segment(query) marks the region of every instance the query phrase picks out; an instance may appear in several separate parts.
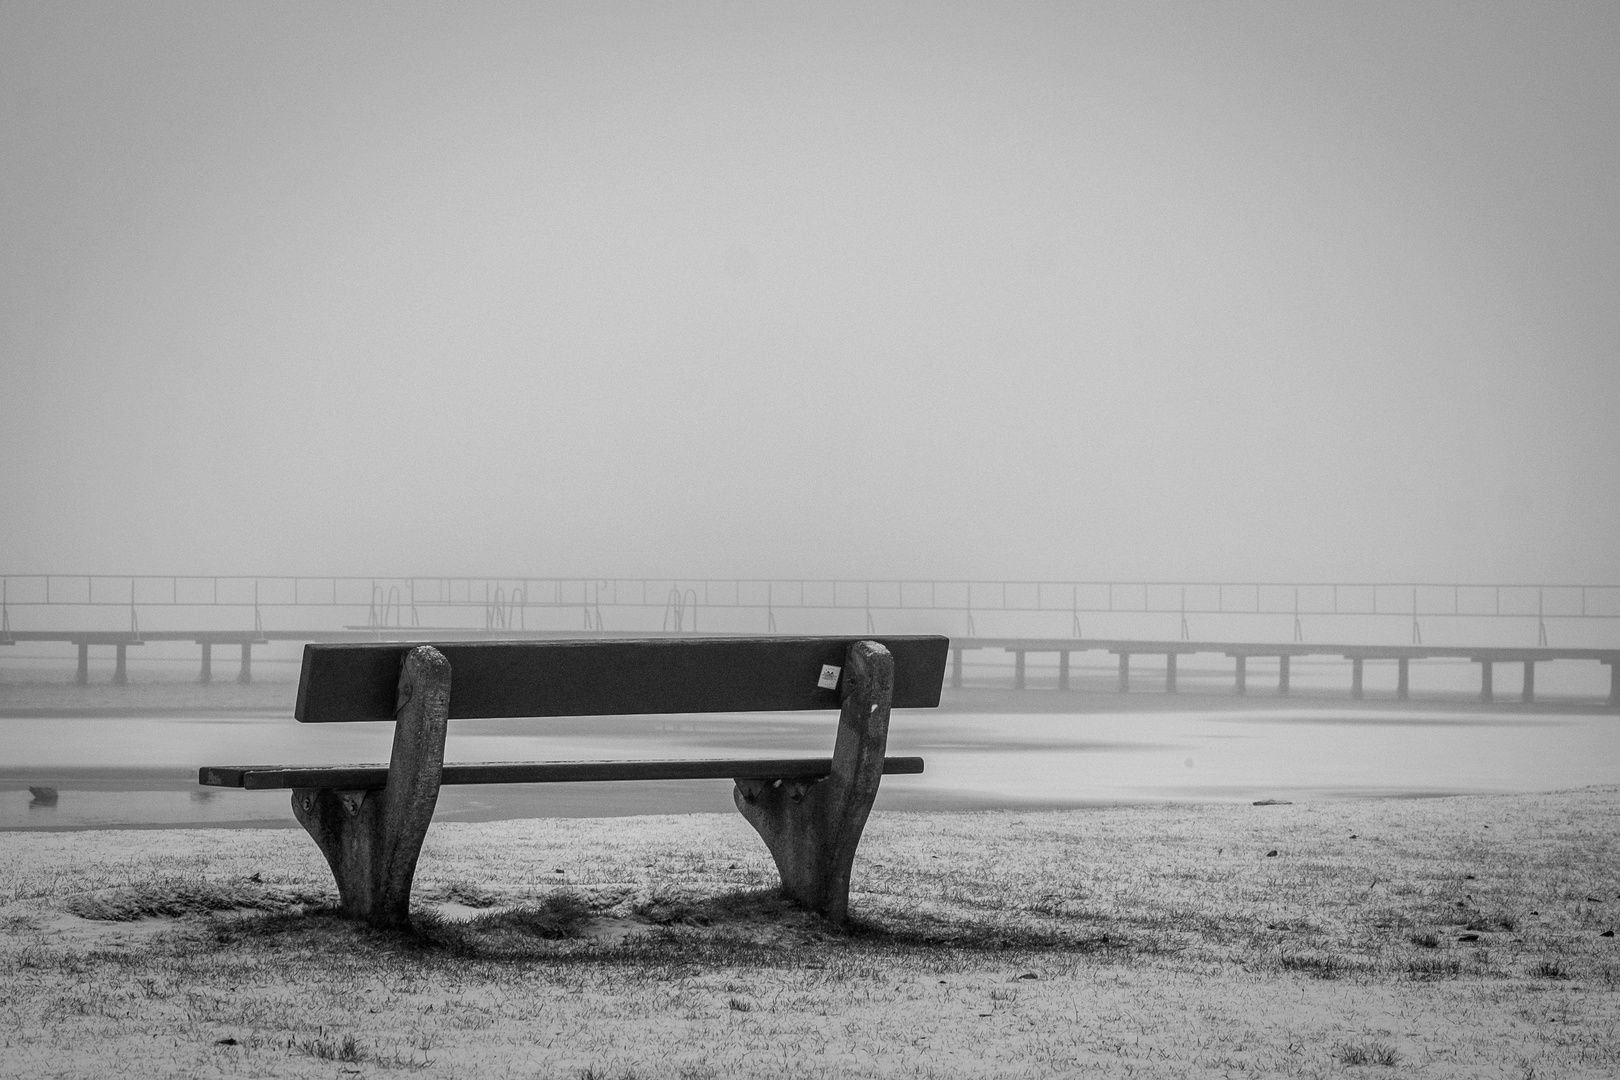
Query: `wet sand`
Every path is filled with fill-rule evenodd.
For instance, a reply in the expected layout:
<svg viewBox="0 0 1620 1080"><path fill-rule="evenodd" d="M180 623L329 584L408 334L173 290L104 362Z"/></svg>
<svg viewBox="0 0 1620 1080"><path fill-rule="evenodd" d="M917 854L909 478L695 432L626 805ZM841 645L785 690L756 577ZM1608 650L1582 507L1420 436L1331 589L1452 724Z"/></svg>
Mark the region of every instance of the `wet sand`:
<svg viewBox="0 0 1620 1080"><path fill-rule="evenodd" d="M891 726L890 753L923 755L927 772L885 780L878 807L893 810L1049 809L1156 802L1242 802L1271 798L1299 801L1521 792L1620 782L1620 716L1588 703L1465 705L1445 700L1353 702L1309 692L1290 698L966 689L948 694L941 710L897 712ZM0 756L0 829L292 826L288 793L202 788L196 784L196 767L249 762L327 764L387 761L391 724L298 725L288 715L226 693L199 704L197 696L164 710L161 691L142 687L144 699L126 706L22 706L0 722L6 736ZM446 760L572 760L831 753L833 713L461 721L452 725ZM449 787L441 793L437 818L449 821L731 811L731 785L725 781L660 782ZM33 796L29 788L55 789L55 802Z"/></svg>

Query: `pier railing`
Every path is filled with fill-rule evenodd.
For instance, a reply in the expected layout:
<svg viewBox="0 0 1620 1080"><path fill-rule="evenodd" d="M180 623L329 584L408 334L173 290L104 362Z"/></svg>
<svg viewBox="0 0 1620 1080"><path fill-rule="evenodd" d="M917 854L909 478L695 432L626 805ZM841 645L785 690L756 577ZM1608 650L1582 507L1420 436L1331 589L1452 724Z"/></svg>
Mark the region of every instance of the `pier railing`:
<svg viewBox="0 0 1620 1080"><path fill-rule="evenodd" d="M1166 615L1183 640L1192 637L1190 620L1207 616L1292 620L1293 640L1304 640L1307 621L1323 617L1396 619L1421 644L1424 622L1439 619L1520 619L1546 644L1549 621L1598 620L1620 628L1620 585L1401 582L1361 583L837 579L472 577L244 576L47 574L0 576L0 634L45 614L94 609L138 631L142 613L216 612L253 627L295 608L301 621L362 628L449 627L512 629L655 630L684 633L731 629L742 616L755 631L776 632L778 612L839 612L863 615L868 631L895 617L934 613L942 631L977 635L986 617L1040 616L1043 633L1056 621L1075 637L1084 636L1086 623L1104 616Z"/></svg>
<svg viewBox="0 0 1620 1080"><path fill-rule="evenodd" d="M240 649L239 681L251 682L253 648L278 642L610 634L939 632L952 637L952 686L962 686L964 654L1012 656L1014 689L1024 689L1028 656L1055 655L1059 690L1069 689L1070 656L1103 652L1117 654L1119 690L1129 689L1131 656L1163 657L1165 691L1175 694L1180 656L1223 653L1233 661L1237 693L1246 692L1248 659L1276 660L1279 693L1288 694L1292 660L1335 655L1349 665L1351 697L1361 697L1364 664L1392 660L1398 667L1396 698L1405 700L1411 663L1449 659L1481 665L1480 701L1494 701L1493 667L1504 662L1523 665L1522 701L1534 702L1537 664L1572 660L1609 666L1608 705L1620 709L1620 586L1547 584L1096 582L922 580L203 576L53 575L0 576L0 645L63 642L77 649L77 682L90 682L90 648L114 650L113 683L127 682L127 650L137 646L194 642L200 649L199 681L211 682L215 647ZM1424 625L1452 621L1424 641Z"/></svg>

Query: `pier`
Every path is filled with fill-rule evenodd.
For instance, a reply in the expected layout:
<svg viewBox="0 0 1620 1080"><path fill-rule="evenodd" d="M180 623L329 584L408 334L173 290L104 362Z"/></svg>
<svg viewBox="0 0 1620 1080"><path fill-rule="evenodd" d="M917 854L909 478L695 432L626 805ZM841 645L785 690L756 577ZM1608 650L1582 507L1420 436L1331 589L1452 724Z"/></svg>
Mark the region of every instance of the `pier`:
<svg viewBox="0 0 1620 1080"><path fill-rule="evenodd" d="M1029 679L1027 656L1052 655L1058 660L1054 691L1073 690L1071 657L1095 652L1117 657L1117 692L1124 694L1143 689L1177 695L1179 659L1199 655L1224 657L1232 662L1231 693L1241 696L1250 693L1249 660L1276 659L1278 676L1271 693L1284 697L1291 692L1291 661L1296 658L1336 658L1349 662L1348 698L1363 699L1366 661L1394 662L1397 668L1395 699L1409 699L1411 663L1430 659L1463 659L1479 665L1479 702L1498 702L1496 667L1503 664L1518 670L1518 685L1507 697L1528 704L1536 701L1536 664L1558 661L1585 661L1608 667L1608 704L1620 710L1620 648L1475 646L1439 646L1016 637L956 637L951 640L950 687L964 687L964 653L986 651L1013 656L1013 689L1037 691ZM112 684L127 683L127 649L158 641L186 641L199 646L199 682L208 683L213 679L213 648L222 645L239 651L238 682L251 683L253 647L277 641L300 642L527 639L595 637L689 636L689 632L508 629L438 627L226 631L158 631L141 634L113 631L14 631L4 643L62 642L77 648L77 683L90 683L90 649L112 649L114 660ZM1145 684L1139 667L1133 685L1132 657L1158 657L1164 659L1163 680Z"/></svg>
<svg viewBox="0 0 1620 1080"><path fill-rule="evenodd" d="M1026 656L1030 654L1056 654L1059 660L1055 690L1071 690L1070 656L1098 651L1118 657L1118 693L1131 693L1131 656L1164 657L1163 693L1177 694L1178 658L1200 654L1223 656L1233 661L1233 694L1248 694L1247 666L1251 658L1275 658L1278 663L1277 696L1289 695L1293 657L1330 657L1350 662L1349 698L1363 699L1365 661L1394 661L1397 666L1396 699L1407 700L1410 695L1410 664L1415 660L1461 658L1480 665L1480 702L1496 702L1494 670L1499 663L1519 666L1523 672L1517 699L1527 704L1535 701L1535 668L1538 663L1566 660L1595 662L1609 667L1609 704L1620 709L1620 649L1480 646L1430 646L1182 641L1110 639L952 638L951 686L963 687L963 653L986 649L1014 655L1014 690L1028 689Z"/></svg>
<svg viewBox="0 0 1620 1080"><path fill-rule="evenodd" d="M1251 659L1276 660L1276 695L1292 693L1297 658L1334 658L1348 662L1347 697L1364 698L1367 661L1396 664L1395 699L1409 699L1413 662L1463 659L1479 665L1478 701L1537 701L1537 664L1575 660L1608 666L1608 705L1620 709L1620 586L1567 584L1128 582L370 577L0 575L0 647L55 641L76 649L78 683L92 682L91 656L112 653L114 685L129 681L129 650L164 641L196 644L198 682L215 680L216 647L232 652L237 682L252 682L254 649L276 642L511 639L543 637L932 632L952 637L950 686L964 685L964 653L1011 655L1013 689L1030 691L1029 656L1056 658L1055 690L1072 689L1071 658L1092 652L1115 657L1118 693L1146 689L1182 693L1183 658L1214 655L1231 662L1231 694L1251 693ZM1163 658L1163 682L1145 680L1133 657ZM1517 684L1499 694L1497 666L1508 665Z"/></svg>

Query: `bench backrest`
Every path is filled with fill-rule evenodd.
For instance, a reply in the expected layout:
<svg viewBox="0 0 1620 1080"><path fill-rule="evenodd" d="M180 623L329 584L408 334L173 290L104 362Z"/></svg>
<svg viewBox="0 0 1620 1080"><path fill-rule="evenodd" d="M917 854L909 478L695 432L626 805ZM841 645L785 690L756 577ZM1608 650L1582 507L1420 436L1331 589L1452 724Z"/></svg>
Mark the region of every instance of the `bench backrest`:
<svg viewBox="0 0 1620 1080"><path fill-rule="evenodd" d="M839 709L841 693L828 668L842 668L848 646L861 639L882 643L894 657L893 708L938 706L950 641L942 636L760 637L431 642L448 659L451 668L450 719ZM418 643L391 643L309 644L305 647L295 714L300 722L393 721L402 657Z"/></svg>

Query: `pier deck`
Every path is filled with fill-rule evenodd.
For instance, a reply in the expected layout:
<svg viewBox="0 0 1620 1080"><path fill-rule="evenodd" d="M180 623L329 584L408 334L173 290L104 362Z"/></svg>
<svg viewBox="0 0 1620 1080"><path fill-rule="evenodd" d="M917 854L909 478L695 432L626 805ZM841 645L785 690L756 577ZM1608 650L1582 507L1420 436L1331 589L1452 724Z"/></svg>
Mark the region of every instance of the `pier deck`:
<svg viewBox="0 0 1620 1080"><path fill-rule="evenodd" d="M1394 661L1397 666L1396 699L1408 699L1412 661L1444 658L1465 659L1481 666L1479 701L1496 701L1495 665L1521 664L1520 701L1535 702L1535 665L1555 661L1592 661L1610 667L1608 704L1620 710L1620 649L1587 647L1416 645L1038 637L972 637L951 638L950 686L963 686L963 654L985 649L1014 655L1014 689L1028 689L1026 657L1032 653L1058 656L1057 690L1071 689L1071 656L1100 651L1118 657L1118 692L1127 693L1132 689L1131 658L1136 655L1165 657L1164 693L1178 693L1178 658L1198 654L1225 656L1233 661L1233 692L1242 695L1249 691L1248 661L1253 657L1278 660L1277 693L1287 695L1291 688L1291 660L1298 657L1330 657L1351 662L1349 696L1362 698L1365 661ZM159 641L193 641L201 647L200 682L212 681L212 647L236 645L240 651L239 682L252 681L252 647L276 641L325 642L459 640L689 636L678 632L624 632L505 629L493 630L443 627L347 628L335 630L165 630L158 631L60 630L11 631L0 638L0 645L24 642L62 642L78 647L78 683L89 682L89 650L93 646L115 649L114 683L127 683L127 648Z"/></svg>
<svg viewBox="0 0 1620 1080"><path fill-rule="evenodd" d="M1278 659L1278 693L1287 694L1290 689L1290 660L1295 657L1333 657L1351 661L1351 694L1356 699L1362 697L1364 663L1368 660L1393 660L1398 666L1396 698L1408 698L1410 664L1414 659L1463 658L1481 665L1480 701L1495 701L1494 666L1499 663L1522 664L1521 701L1535 701L1535 664L1560 660L1594 661L1610 667L1610 705L1620 709L1620 649L1535 646L1531 647L1230 642L1176 640L978 637L952 639L951 686L962 686L962 654L971 650L998 650L1015 654L1014 688L1026 689L1026 656L1030 653L1059 655L1058 689L1067 690L1070 683L1070 656L1075 653L1102 651L1118 656L1118 690L1123 693L1130 691L1130 659L1134 654L1166 657L1164 691L1177 693L1177 659L1183 655L1219 654L1234 659L1234 692L1247 693L1247 660L1256 657Z"/></svg>

